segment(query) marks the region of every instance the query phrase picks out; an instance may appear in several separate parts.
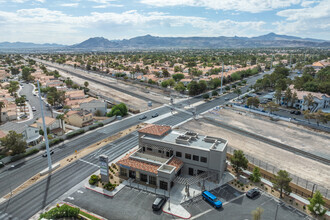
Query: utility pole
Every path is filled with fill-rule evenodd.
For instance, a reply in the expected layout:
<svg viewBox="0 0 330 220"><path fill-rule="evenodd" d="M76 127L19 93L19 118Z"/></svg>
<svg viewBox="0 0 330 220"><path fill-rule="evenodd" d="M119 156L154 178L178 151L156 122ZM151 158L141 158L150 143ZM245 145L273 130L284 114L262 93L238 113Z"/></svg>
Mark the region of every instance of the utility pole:
<svg viewBox="0 0 330 220"><path fill-rule="evenodd" d="M277 220L277 216L279 204L277 204L275 216L275 220Z"/></svg>
<svg viewBox="0 0 330 220"><path fill-rule="evenodd" d="M52 165L50 153L49 148L47 129L46 127L45 120L44 116L43 107L41 96L39 81L38 79L37 83L38 87L39 98L41 110L42 120L43 124L44 136L46 145L46 149L47 155L48 163L49 173L52 169Z"/></svg>
<svg viewBox="0 0 330 220"><path fill-rule="evenodd" d="M224 64L222 61L222 69L221 82L221 87L220 94L222 94L223 90L223 76L224 68Z"/></svg>

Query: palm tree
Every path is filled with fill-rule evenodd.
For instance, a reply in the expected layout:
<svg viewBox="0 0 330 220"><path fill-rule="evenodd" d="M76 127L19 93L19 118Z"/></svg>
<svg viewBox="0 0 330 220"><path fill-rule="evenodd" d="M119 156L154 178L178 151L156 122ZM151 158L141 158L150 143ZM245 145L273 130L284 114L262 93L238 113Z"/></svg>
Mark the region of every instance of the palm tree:
<svg viewBox="0 0 330 220"><path fill-rule="evenodd" d="M60 120L60 126L62 130L62 135L64 132L64 124L63 124L65 116L63 115L65 114L60 114L56 116L56 119Z"/></svg>
<svg viewBox="0 0 330 220"><path fill-rule="evenodd" d="M1 101L0 104L0 124L1 122L2 108L6 107L5 106L4 102Z"/></svg>

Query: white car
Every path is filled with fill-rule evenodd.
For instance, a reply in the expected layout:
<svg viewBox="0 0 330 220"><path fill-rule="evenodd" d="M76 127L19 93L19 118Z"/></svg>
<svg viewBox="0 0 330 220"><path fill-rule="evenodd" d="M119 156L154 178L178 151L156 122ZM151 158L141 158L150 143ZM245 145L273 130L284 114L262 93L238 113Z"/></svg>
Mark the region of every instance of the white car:
<svg viewBox="0 0 330 220"><path fill-rule="evenodd" d="M36 109L33 105L32 110L32 111L36 111Z"/></svg>

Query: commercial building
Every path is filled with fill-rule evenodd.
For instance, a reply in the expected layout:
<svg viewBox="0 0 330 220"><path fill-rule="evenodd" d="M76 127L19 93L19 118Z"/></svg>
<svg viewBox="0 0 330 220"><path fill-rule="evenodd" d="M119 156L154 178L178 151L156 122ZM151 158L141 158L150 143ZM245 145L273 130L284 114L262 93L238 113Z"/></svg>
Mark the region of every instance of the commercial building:
<svg viewBox="0 0 330 220"><path fill-rule="evenodd" d="M141 181L160 189L169 190L173 185L177 176L188 177L203 175L209 176L211 180L218 181L221 179L222 175L226 168L226 164L227 140L220 138L200 135L196 133L172 130L170 126L155 125L151 124L139 130L139 147L136 151L129 154L117 162L120 168L120 175Z"/></svg>

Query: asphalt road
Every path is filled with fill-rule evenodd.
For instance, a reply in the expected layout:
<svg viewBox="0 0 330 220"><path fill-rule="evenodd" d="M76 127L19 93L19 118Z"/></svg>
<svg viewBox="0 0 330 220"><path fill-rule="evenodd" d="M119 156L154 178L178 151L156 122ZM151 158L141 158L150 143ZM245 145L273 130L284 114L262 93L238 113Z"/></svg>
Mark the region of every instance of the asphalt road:
<svg viewBox="0 0 330 220"><path fill-rule="evenodd" d="M37 109L33 113L33 119L22 121L19 122L21 123L13 122L7 122L1 125L0 128L2 130L8 131L12 130L17 131L21 131L23 126L28 126L34 123L36 119L41 117L41 109L40 105L39 98L38 96L33 96L32 92L34 87L30 84L25 83L21 83L24 87L20 92L20 96L25 95L27 100L29 100L28 102L31 106L32 108L33 106ZM44 102L43 103L42 101L44 110L45 116L51 117L51 113Z"/></svg>
<svg viewBox="0 0 330 220"><path fill-rule="evenodd" d="M125 187L112 198L96 193L90 190L84 188L80 188L79 191L74 193L69 196L72 199L66 199L65 201L73 204L84 209L108 219L118 219L125 220L123 219L132 220L132 219L139 220L147 220L170 219L174 219L168 215L161 211L163 210L155 211L152 210L152 205L157 195L131 188Z"/></svg>
<svg viewBox="0 0 330 220"><path fill-rule="evenodd" d="M98 158L91 156L98 152L94 152L81 160L62 169L56 172L49 177L37 183L4 203L0 204L0 211L11 215L20 219L27 219L47 205L97 170L99 168L90 163L82 162L92 160L96 162ZM140 123L139 116L133 116L126 119L94 131L89 132L72 140L67 142L62 146L58 147L52 157L55 162L71 154L76 150L82 149L119 131ZM0 186L1 190L0 195L3 195L9 192L11 188L15 188L22 183L47 166L47 160L39 156L24 162L15 169L6 171L6 168L1 169L4 171L0 174ZM170 116L157 122L157 124L162 124L175 125L180 123L191 117L191 114L182 112ZM113 143L108 146L104 146L104 150L111 156L110 160L114 159L135 146L134 144L124 144L123 147L112 147ZM233 94L228 94L223 97L214 100L200 105L196 109L198 114L206 111L225 102L225 97L232 98L236 96ZM152 110L147 113L145 113L149 119L156 112L160 115L170 112L169 107L160 107L162 108ZM253 83L263 75L259 75L248 79L248 82ZM118 145L130 139L130 137L123 137ZM200 100L200 98L195 98L189 103L192 104ZM248 85L241 89L243 93L248 89Z"/></svg>

